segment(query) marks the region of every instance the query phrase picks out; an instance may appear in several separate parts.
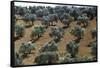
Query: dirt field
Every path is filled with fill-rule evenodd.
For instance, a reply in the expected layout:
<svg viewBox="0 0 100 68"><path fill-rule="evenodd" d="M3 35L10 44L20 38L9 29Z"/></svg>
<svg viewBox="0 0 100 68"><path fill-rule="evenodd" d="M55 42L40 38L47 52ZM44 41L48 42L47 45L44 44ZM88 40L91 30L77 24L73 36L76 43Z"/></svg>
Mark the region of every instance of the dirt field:
<svg viewBox="0 0 100 68"><path fill-rule="evenodd" d="M84 39L81 40L79 50L79 54L77 55L84 56L90 56L90 51L91 51L89 47L87 47L85 46L89 44L88 43L96 39L92 39L91 36L90 31L91 29L96 27L96 20L94 20L96 19L92 20L90 24L85 30L85 34ZM25 65L30 65L33 64L31 65L35 64L34 61L35 58L38 53L38 51L43 45L44 44L52 39L51 36L50 38L48 33L52 30L49 29L53 26L50 26L50 27L46 29L46 32L41 36L43 37L41 37L36 41L37 47L36 52L34 54L30 54L29 57L24 59L23 62ZM74 36L69 33L76 25L76 21L75 21L71 23L69 28L68 28L63 31L65 31L64 38L59 42L58 43L58 44L59 54L60 52L59 56L61 57L65 56L62 54L64 54L66 50L65 51L65 47L66 43L67 43L76 37ZM21 46L21 43L25 42L29 42L27 41L31 40L30 36L33 26L32 27L26 28L25 29L25 33L24 37L21 38L15 41L15 51L17 52L18 51L20 46ZM26 23L22 20L19 20L15 23L18 24L23 24ZM57 27L58 26L62 27L63 25L60 21L57 23ZM40 22L42 21L36 21L33 23L38 24L42 23Z"/></svg>

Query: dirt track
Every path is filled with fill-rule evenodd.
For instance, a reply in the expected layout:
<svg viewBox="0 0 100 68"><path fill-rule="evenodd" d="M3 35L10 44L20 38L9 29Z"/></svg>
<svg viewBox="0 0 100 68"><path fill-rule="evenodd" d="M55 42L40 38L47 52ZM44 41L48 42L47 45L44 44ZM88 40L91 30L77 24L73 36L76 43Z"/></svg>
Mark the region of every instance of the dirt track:
<svg viewBox="0 0 100 68"><path fill-rule="evenodd" d="M84 39L81 40L79 50L79 55L82 56L90 56L90 48L89 48L85 46L89 44L88 43L94 40L94 39L91 38L90 30L95 27L96 27L96 23L95 19L93 20L92 20L90 24L85 30L85 34ZM72 29L73 28L76 26L76 22L74 22L76 21L72 22L69 28L65 29L65 34L63 39L58 43L58 47L60 55L61 58L63 56L62 53L65 53L65 47L66 43L67 43L71 40L75 38L74 36L69 33ZM27 41L31 40L30 36L33 26L25 29L25 33L24 37L21 38L15 41L15 51L17 52L19 50L19 46L20 47L22 42L29 42ZM36 42L38 50L37 48L36 52L37 51L39 50L39 47L40 49L43 45L44 44L48 41L49 41L53 38L50 38L48 34L50 31L51 26L47 29L46 30L46 31L43 35L43 36L39 38ZM35 65L34 60L35 56L36 58L37 53L37 52L33 54L28 55L30 56L24 60L23 63L29 65L34 63ZM24 21L20 20L19 21L18 19L17 24L24 24ZM59 27L63 26L62 23L58 22L57 25L57 26L61 26ZM39 24L41 22L39 21L35 21L35 24Z"/></svg>

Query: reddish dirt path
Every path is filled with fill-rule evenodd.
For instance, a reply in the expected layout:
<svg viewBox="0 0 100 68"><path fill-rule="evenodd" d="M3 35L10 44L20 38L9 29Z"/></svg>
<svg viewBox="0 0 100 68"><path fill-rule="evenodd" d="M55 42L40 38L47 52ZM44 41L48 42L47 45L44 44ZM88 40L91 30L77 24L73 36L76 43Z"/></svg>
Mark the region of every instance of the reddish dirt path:
<svg viewBox="0 0 100 68"><path fill-rule="evenodd" d="M86 28L85 33L84 39L81 40L79 50L79 55L82 56L90 56L90 48L86 47L86 44L87 46L89 42L93 41L93 39L91 37L90 31L91 29L96 27L96 21L94 20L92 20L89 26ZM36 50L35 54L30 54L28 58L24 59L23 63L26 65L26 64L29 65L33 64L34 63L35 65L34 60L37 54L37 52L43 45L44 44L52 39L53 38L50 38L48 34L51 30L49 29L52 27L48 27L50 28L46 29L46 32L42 35L43 36L39 38L36 42L37 46L37 50ZM68 32L72 31L70 30L72 29L76 26L76 22L72 22L70 26L72 26L64 30L65 32L64 38L58 43L59 54L61 54L58 56L63 57L62 53L66 53L65 52L66 47L65 49L66 42L67 43L73 39L76 38ZM22 41L23 42L27 42L31 39L30 36L31 32L33 27L29 27L31 28L27 28L25 29L25 33L24 37L23 37L20 39L15 41L15 51L18 51L20 46L21 46ZM18 23L16 24L20 24L23 23L21 24L25 23L21 20L16 22ZM63 26L62 23L58 22L57 25L58 26L62 27ZM41 22L39 21L35 21L35 24L39 24Z"/></svg>

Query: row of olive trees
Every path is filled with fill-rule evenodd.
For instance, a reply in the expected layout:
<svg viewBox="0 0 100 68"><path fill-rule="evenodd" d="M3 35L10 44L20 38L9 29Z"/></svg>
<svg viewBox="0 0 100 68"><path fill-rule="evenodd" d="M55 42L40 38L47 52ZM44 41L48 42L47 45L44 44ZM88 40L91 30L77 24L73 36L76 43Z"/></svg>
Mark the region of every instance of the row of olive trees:
<svg viewBox="0 0 100 68"><path fill-rule="evenodd" d="M79 26L76 26L73 30L72 28L71 34L77 37L75 40L71 40L70 42L66 44L66 53L63 58L62 60L60 57L61 56L57 56L55 57L59 59L56 60L58 64L59 62L62 63L75 62L79 62L92 61L96 59L96 55L97 53L96 48L97 50L96 46L97 48L96 43L96 41L89 43L89 45L87 46L91 47L91 52L90 52L92 56L81 57L78 55L79 51L80 44L80 40L84 38L84 35L85 29ZM49 63L45 61L50 61L51 60L52 63L53 60L46 59L44 58L43 60L43 57L48 57L44 55L43 56L44 53L48 55L47 51L48 52L51 52L49 53L56 51L58 51L58 47L57 43L53 40L54 41L49 42L44 45L43 46L40 50L40 55L39 53L38 59L37 57L35 62L39 64L44 64L42 63L46 64L50 64ZM90 30L92 31L91 34L93 37L96 37L96 30L92 29L94 30ZM56 32L56 29L60 29L56 27L55 29L53 28ZM44 62L43 63L40 61L44 60ZM57 33L53 33L54 35ZM42 52L43 54L41 54ZM52 59L54 59L53 57ZM59 32L58 33L59 35ZM92 57L93 56L95 57Z"/></svg>
<svg viewBox="0 0 100 68"><path fill-rule="evenodd" d="M72 7L68 8L67 6L61 6L63 7L59 6L52 7L48 6L47 7L43 6L30 6L29 8L27 7L15 6L15 11L16 15L18 15L22 16L23 20L27 23L25 24L28 24L28 26L32 25L35 20L39 18L42 18L42 22L47 28L49 24L50 26L50 22L52 26L54 21L58 22L59 19L65 26L69 26L71 21L74 20L72 19L78 20L78 24L79 24L83 23L85 28L86 27L89 25L90 16L91 17L94 19L95 16L96 18L96 9L94 6L93 8L89 7L85 8L87 7ZM87 15L84 15L85 14ZM29 23L30 22L32 23Z"/></svg>
<svg viewBox="0 0 100 68"><path fill-rule="evenodd" d="M28 13L31 14L36 14L37 17L41 17L45 16L49 14L57 14L58 18L60 19L63 13L67 13L71 15L71 16L75 18L76 21L77 19L77 17L85 13L86 14L88 14L86 15L92 19L95 17L96 17L96 13L97 9L96 7L83 7L85 6L77 7L73 6L69 8L68 6L57 6L53 7L49 6L31 6L27 7L15 6L15 11L16 15L18 15L23 16Z"/></svg>
<svg viewBox="0 0 100 68"><path fill-rule="evenodd" d="M96 41L94 41L88 44L88 48L89 46L91 48L91 52L90 52L92 56L82 56L82 57L78 55L79 51L79 46L80 46L79 42L76 42L76 40L74 40L70 41L70 42L66 44L66 52L63 57L60 57L58 50L58 44L54 42L56 41L51 41L47 43L44 44L42 48L40 48L38 54L35 58L34 62L37 64L47 64L62 63L66 63L77 62L81 62L92 61L96 60L96 56L97 52L96 49L97 51L97 46ZM19 50L19 55L17 52L15 56L16 61L16 65L24 64L22 62L24 58L25 58L30 54L32 54L33 49L35 52L33 53L36 53L37 45L34 43L29 42L25 43L22 43L22 44Z"/></svg>
<svg viewBox="0 0 100 68"><path fill-rule="evenodd" d="M39 37L38 38L42 36L42 35L45 31L44 27L41 25L37 25L39 26L34 26L34 27L31 32L31 36L30 36L33 41L35 37ZM25 27L22 25L15 25L15 36L16 38L23 37L25 33Z"/></svg>
<svg viewBox="0 0 100 68"><path fill-rule="evenodd" d="M80 56L78 55L79 51L79 46L80 44L76 42L73 40L74 41L70 41L67 45L66 43L66 52L63 57L61 57L59 56L59 52L54 52L59 50L57 48L58 44L55 48L54 44L51 49L51 47L50 44L46 43L46 46L42 47L43 48L39 51L42 53L38 53L40 54L36 57L34 62L38 64L48 64L61 63L65 63L80 62L92 61L96 60L96 53L97 55L96 48L96 44L95 43L97 42L89 44L89 47L91 47L91 52L90 52L92 56Z"/></svg>
<svg viewBox="0 0 100 68"><path fill-rule="evenodd" d="M78 26L78 27L75 27L75 29L74 30L72 30L72 32L71 32L73 35L75 35L77 38L76 40L71 41L68 44L66 44L66 51L71 54L70 54L72 58L75 58L77 55L78 54L78 49L79 49L79 42L80 42L80 39L83 39L83 36L84 36L84 30L82 30L82 28ZM40 54L41 52L52 52L52 51L58 51L58 49L57 46L59 46L55 43L55 41L52 41L45 44L40 50ZM29 47L29 45L27 44L25 45L25 44L22 44L23 46L20 47L20 53L24 54L24 56L27 56L30 53L30 50L27 50L28 49L28 47L30 48L32 48L32 47ZM34 32L33 32L33 36L32 37L35 37L37 35L37 37L41 36L42 33L44 32L44 31L42 27L35 27ZM91 48L92 51L91 51L91 54L94 54L95 55L96 54L96 47L95 46L96 44L93 43L89 44L89 46L92 45ZM97 33L95 31L92 32L92 34L94 36L94 35L97 35L93 33ZM35 36L34 33L36 33ZM28 45L27 47L26 45ZM93 45L95 45L93 46ZM25 49L25 48L27 48ZM29 51L29 53L28 52ZM41 28L41 29L40 29ZM96 43L96 42L95 43ZM92 45L93 44L93 45ZM95 54L94 53L95 53Z"/></svg>
<svg viewBox="0 0 100 68"><path fill-rule="evenodd" d="M34 21L35 21L37 17L36 14L25 14L25 17L24 15L23 19L27 25L26 26L26 27L34 25Z"/></svg>
<svg viewBox="0 0 100 68"><path fill-rule="evenodd" d="M57 63L59 59L59 55L57 51L58 51L58 44L53 41L52 41L45 43L41 49L39 49L39 53L36 57L34 62L38 64L52 64Z"/></svg>
<svg viewBox="0 0 100 68"><path fill-rule="evenodd" d="M31 41L30 41L26 43L22 43L18 51L17 53L16 51L15 58L15 65L22 65L23 64L23 60L27 57L28 57L29 54L31 54L35 53L36 47L37 45L35 43L31 43Z"/></svg>

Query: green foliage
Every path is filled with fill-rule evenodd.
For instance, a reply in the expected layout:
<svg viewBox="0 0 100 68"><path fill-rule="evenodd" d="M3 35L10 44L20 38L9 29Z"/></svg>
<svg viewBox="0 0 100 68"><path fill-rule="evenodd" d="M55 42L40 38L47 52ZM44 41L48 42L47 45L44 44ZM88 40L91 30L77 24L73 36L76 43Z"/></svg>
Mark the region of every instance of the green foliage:
<svg viewBox="0 0 100 68"><path fill-rule="evenodd" d="M91 30L92 38L96 38L97 36L97 32L96 28L94 28Z"/></svg>
<svg viewBox="0 0 100 68"><path fill-rule="evenodd" d="M66 50L69 51L67 52L71 54L71 57L76 57L76 55L78 52L79 44L77 43L73 40L74 41L70 41L66 46Z"/></svg>
<svg viewBox="0 0 100 68"><path fill-rule="evenodd" d="M51 64L57 61L58 61L58 54L57 53L49 52L42 52L44 53L40 53L40 55L35 58L35 62L38 64Z"/></svg>
<svg viewBox="0 0 100 68"><path fill-rule="evenodd" d="M58 51L58 48L56 43L52 42L51 43L47 43L39 50L42 52L53 52Z"/></svg>
<svg viewBox="0 0 100 68"><path fill-rule="evenodd" d="M41 26L33 28L31 36L33 38L37 36L40 37L44 32L44 28Z"/></svg>
<svg viewBox="0 0 100 68"><path fill-rule="evenodd" d="M91 56L77 56L72 58L70 54L66 54L64 57L60 57L62 58L58 61L61 63L66 63L79 62L83 62L96 60Z"/></svg>
<svg viewBox="0 0 100 68"><path fill-rule="evenodd" d="M20 37L24 35L24 26L22 25L15 25L15 32L17 37Z"/></svg>
<svg viewBox="0 0 100 68"><path fill-rule="evenodd" d="M84 29L79 26L76 27L71 31L71 35L72 34L78 37L83 37L84 35Z"/></svg>
<svg viewBox="0 0 100 68"><path fill-rule="evenodd" d="M88 46L91 48L91 54L94 56L96 56L97 52L97 45L96 41L92 41L94 42L90 42Z"/></svg>
<svg viewBox="0 0 100 68"><path fill-rule="evenodd" d="M36 48L36 44L34 43L27 42L29 43L22 43L22 44L19 49L19 53L23 54L22 55L26 54L30 54L32 50L35 50Z"/></svg>

